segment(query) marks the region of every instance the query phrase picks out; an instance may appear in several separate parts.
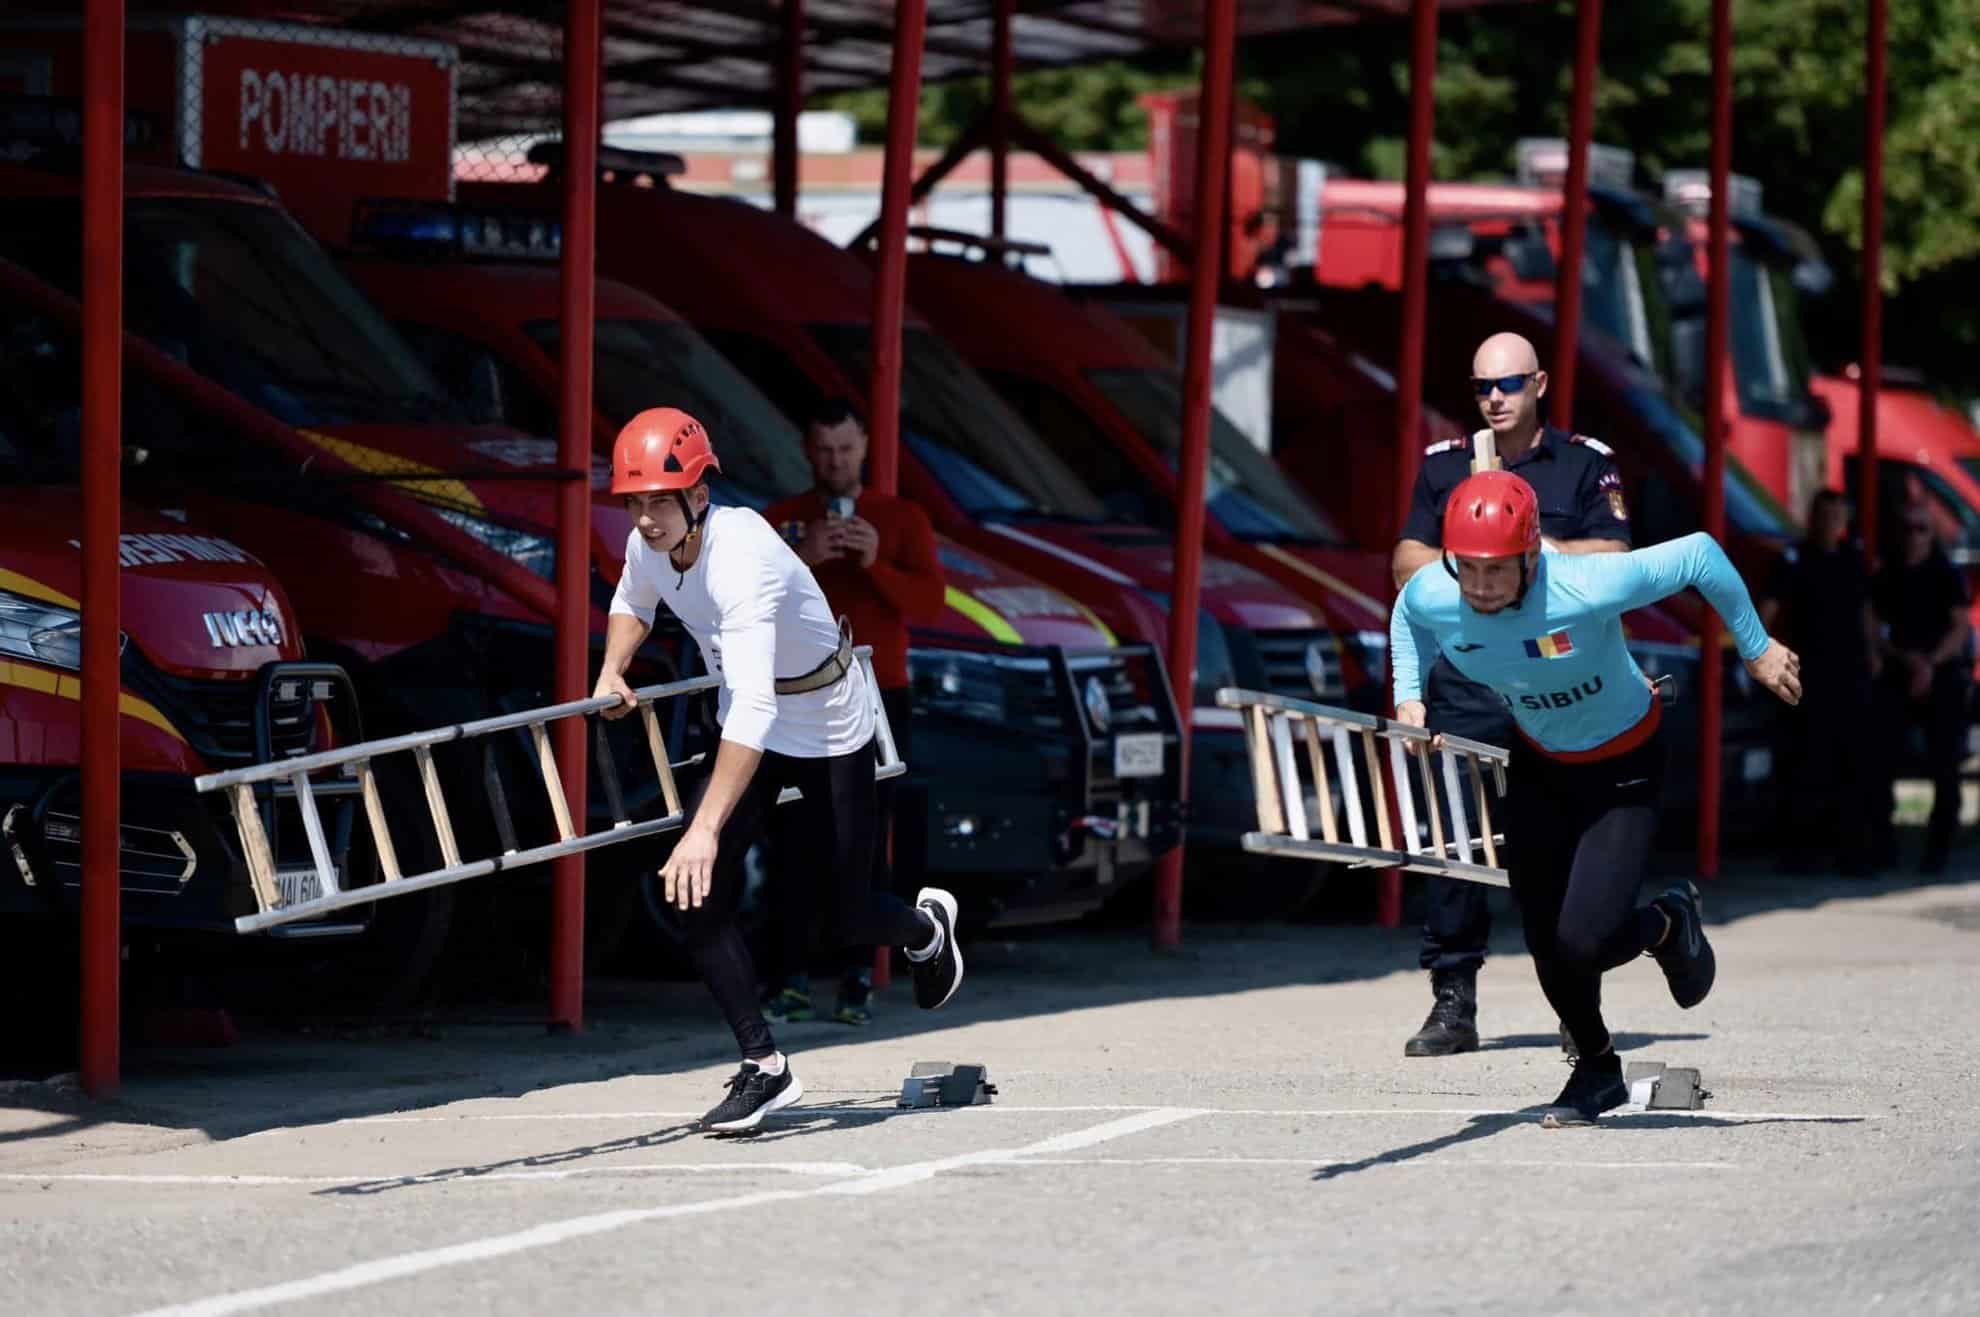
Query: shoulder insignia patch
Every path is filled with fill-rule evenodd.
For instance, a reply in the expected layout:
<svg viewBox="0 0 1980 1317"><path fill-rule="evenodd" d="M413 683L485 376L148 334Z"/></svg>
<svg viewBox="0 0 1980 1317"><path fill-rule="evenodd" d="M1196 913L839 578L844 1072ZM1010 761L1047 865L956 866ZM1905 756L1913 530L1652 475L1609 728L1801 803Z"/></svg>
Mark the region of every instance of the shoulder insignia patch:
<svg viewBox="0 0 1980 1317"><path fill-rule="evenodd" d="M1469 441L1463 437L1458 437L1426 445L1424 452L1425 457L1434 456L1442 453L1467 449Z"/></svg>
<svg viewBox="0 0 1980 1317"><path fill-rule="evenodd" d="M1580 434L1575 434L1570 437L1570 443L1586 447L1606 458L1614 459L1614 450L1604 443L1592 437Z"/></svg>

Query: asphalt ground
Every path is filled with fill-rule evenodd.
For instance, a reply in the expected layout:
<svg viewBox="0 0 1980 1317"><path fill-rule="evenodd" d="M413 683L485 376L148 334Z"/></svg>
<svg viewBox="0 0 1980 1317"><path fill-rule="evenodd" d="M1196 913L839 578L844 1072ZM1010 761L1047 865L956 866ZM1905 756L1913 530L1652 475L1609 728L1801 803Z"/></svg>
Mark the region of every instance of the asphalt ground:
<svg viewBox="0 0 1980 1317"><path fill-rule="evenodd" d="M1924 885L1759 877L1706 889L1720 979L1704 1005L1680 1012L1647 959L1609 976L1604 1002L1626 1058L1700 1067L1713 1098L1701 1112L1614 1112L1593 1129L1545 1131L1533 1115L1567 1078L1551 1016L1506 917L1481 984L1483 1050L1447 1060L1404 1060L1400 1047L1429 1004L1411 932L1323 926L1190 927L1184 954L1155 956L1135 934L1082 931L965 944L971 977L950 1008L925 1016L897 983L865 1031L818 1022L779 1030L808 1095L753 1138L703 1137L692 1120L720 1097L734 1054L698 986L626 981L596 984L583 1035L549 1037L525 1012L462 1012L412 1028L255 1032L234 1048L134 1055L120 1099L91 1104L64 1082L8 1085L0 1095L0 1313L269 1313L1032 1312L1578 1313L1619 1306L1711 1313L1972 1313L1980 1298L1980 1132L1972 1042L1980 1018L1980 881ZM917 1060L985 1063L999 1091L991 1106L903 1112L893 1104L903 1076Z"/></svg>

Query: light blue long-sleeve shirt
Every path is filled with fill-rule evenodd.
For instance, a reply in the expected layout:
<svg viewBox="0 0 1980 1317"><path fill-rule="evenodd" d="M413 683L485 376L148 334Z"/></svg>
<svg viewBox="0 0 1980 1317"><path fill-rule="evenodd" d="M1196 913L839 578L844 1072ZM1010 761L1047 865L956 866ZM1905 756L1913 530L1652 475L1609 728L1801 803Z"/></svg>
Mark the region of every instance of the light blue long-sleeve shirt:
<svg viewBox="0 0 1980 1317"><path fill-rule="evenodd" d="M1719 545L1703 532L1694 534L1634 552L1573 555L1543 551L1523 604L1491 614L1478 613L1463 602L1457 583L1439 562L1425 566L1407 583L1391 613L1391 660L1396 704L1422 699L1422 675L1440 648L1461 674L1496 691L1507 703L1521 731L1541 749L1573 754L1601 747L1641 722L1655 696L1626 648L1620 616L1695 586L1724 620L1743 659L1758 658L1770 641L1742 579Z"/></svg>

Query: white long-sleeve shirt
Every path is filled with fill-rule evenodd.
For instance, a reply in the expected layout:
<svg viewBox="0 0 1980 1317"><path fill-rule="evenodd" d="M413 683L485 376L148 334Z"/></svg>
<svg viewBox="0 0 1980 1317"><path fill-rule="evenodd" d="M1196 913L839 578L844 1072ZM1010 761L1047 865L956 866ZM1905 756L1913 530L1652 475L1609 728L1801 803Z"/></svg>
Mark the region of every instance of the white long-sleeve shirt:
<svg viewBox="0 0 1980 1317"><path fill-rule="evenodd" d="M874 719L863 666L856 664L843 680L820 690L797 695L776 695L773 681L807 674L833 655L840 639L835 619L809 568L758 513L745 507L712 508L704 524L699 555L684 574L635 530L628 537L625 567L609 611L636 617L650 626L661 603L678 618L695 641L709 672L721 676L717 714L724 740L796 758L828 758L862 749L874 734Z"/></svg>

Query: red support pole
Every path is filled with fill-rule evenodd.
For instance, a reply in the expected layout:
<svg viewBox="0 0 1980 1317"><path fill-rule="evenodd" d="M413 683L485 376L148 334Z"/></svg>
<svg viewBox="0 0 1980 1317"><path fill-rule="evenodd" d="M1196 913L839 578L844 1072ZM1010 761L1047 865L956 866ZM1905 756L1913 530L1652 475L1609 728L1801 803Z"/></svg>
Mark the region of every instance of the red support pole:
<svg viewBox="0 0 1980 1317"><path fill-rule="evenodd" d="M1437 0L1413 0L1411 15L1411 101L1407 153L1402 284L1402 334L1399 354L1396 527L1404 525L1421 455L1420 435L1427 311L1428 190L1435 125L1434 89L1437 57ZM1377 922L1382 927L1398 927L1402 919L1402 877L1400 871L1384 872L1378 889Z"/></svg>
<svg viewBox="0 0 1980 1317"><path fill-rule="evenodd" d="M1229 281L1238 278L1235 256L1235 228L1240 217L1236 214L1239 198L1237 183L1238 155L1240 139L1237 90L1234 75L1227 99L1224 220L1219 233L1219 260L1220 278Z"/></svg>
<svg viewBox="0 0 1980 1317"><path fill-rule="evenodd" d="M1729 376L1729 179L1731 167L1732 97L1731 68L1732 35L1731 0L1714 0L1712 12L1712 130L1710 162L1709 256L1703 528L1722 544L1725 536L1725 446L1728 429L1726 389ZM1720 619L1708 608L1700 629L1701 722L1699 752L1699 806L1697 862L1701 877L1716 877L1719 867L1723 677Z"/></svg>
<svg viewBox="0 0 1980 1317"><path fill-rule="evenodd" d="M926 19L926 0L900 0L896 12L887 126L888 132L874 294L869 411L869 487L889 496L897 491L899 427L898 403L905 282L906 234L921 79L921 61Z"/></svg>
<svg viewBox="0 0 1980 1317"><path fill-rule="evenodd" d="M1858 512L1864 550L1874 558L1877 553L1878 469L1877 397L1881 387L1881 250L1883 238L1884 145L1886 106L1886 0L1869 0L1867 45L1866 122L1866 152L1863 209L1862 296L1860 338Z"/></svg>
<svg viewBox="0 0 1980 1317"><path fill-rule="evenodd" d="M1562 255L1556 287L1556 345L1550 388L1552 424L1565 429L1572 427L1576 364L1583 289L1582 280L1587 228L1587 167L1591 146L1594 90L1598 72L1602 9L1601 0L1580 0L1577 9L1577 42L1568 143L1568 162L1563 197Z"/></svg>
<svg viewBox="0 0 1980 1317"><path fill-rule="evenodd" d="M555 631L555 699L560 702L581 699L589 692L590 522L596 193L601 120L602 0L567 0L563 121L565 158L561 261L562 294L560 347L562 391L559 425L559 463L565 469L584 473L584 478L564 482L559 489L556 565L558 614ZM582 1029L586 863L581 853L554 861L549 1024L554 1029ZM567 718L553 727L556 755L572 819L583 832L587 797L587 721Z"/></svg>
<svg viewBox="0 0 1980 1317"><path fill-rule="evenodd" d="M1395 523L1399 529L1405 520L1422 449L1417 437L1421 422L1424 349L1427 309L1428 186L1435 121L1434 88L1436 64L1437 0L1411 0L1411 97L1407 154L1402 283L1402 337L1399 354L1398 387L1398 494Z"/></svg>
<svg viewBox="0 0 1980 1317"><path fill-rule="evenodd" d="M83 283L82 384L82 691L82 744L81 1011L80 1072L84 1090L94 1098L113 1097L120 1086L120 644L120 571L121 433L125 0L87 0L84 21Z"/></svg>
<svg viewBox="0 0 1980 1317"><path fill-rule="evenodd" d="M778 50L779 61L773 122L774 209L778 215L796 218L801 158L797 131L803 96L804 0L783 0Z"/></svg>
<svg viewBox="0 0 1980 1317"><path fill-rule="evenodd" d="M991 167L991 237L1003 239L1007 232L1008 170L1014 65L1012 26L1015 0L996 0L993 21L992 74L992 103L990 137Z"/></svg>
<svg viewBox="0 0 1980 1317"><path fill-rule="evenodd" d="M1196 635L1205 521L1205 491L1211 400L1213 318L1221 282L1219 262L1226 198L1230 97L1235 56L1235 0L1208 0L1205 6L1204 51L1195 189L1195 224L1183 393L1183 443L1179 469L1177 548L1169 618L1168 666L1177 706L1183 712L1179 749L1181 779L1187 791L1196 657ZM1179 844L1163 857L1158 872L1153 918L1153 943L1158 950L1172 950L1180 945L1183 849Z"/></svg>

